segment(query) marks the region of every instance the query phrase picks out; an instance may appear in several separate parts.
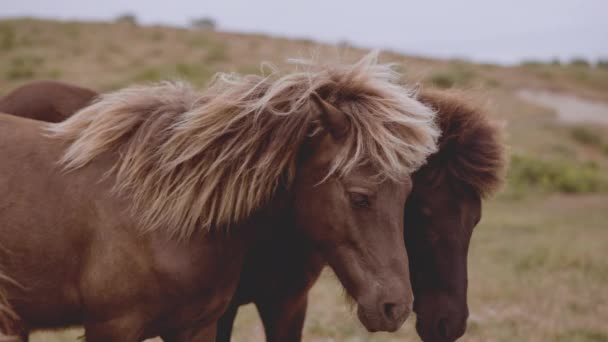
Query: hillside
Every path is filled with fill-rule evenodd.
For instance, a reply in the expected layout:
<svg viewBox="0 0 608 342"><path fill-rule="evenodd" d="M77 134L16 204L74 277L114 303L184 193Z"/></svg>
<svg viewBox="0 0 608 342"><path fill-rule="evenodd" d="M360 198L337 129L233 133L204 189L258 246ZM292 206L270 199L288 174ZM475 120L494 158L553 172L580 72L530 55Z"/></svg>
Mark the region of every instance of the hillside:
<svg viewBox="0 0 608 342"><path fill-rule="evenodd" d="M557 65L530 63L515 67L473 64L462 60L436 60L383 51L381 59L399 64L409 83L420 83L427 87L455 88L473 101L484 105L492 116L505 123L507 140L513 154L507 185L501 194L484 204L484 216L473 237L469 258L469 298L471 315L465 341L608 341L608 329L605 321L608 316L608 259L606 253L608 209L608 127L591 123L562 123L551 106L533 100L537 90L577 97L581 102L594 101L603 109L608 101L608 70L580 65ZM291 40L267 36L181 29L157 26L143 27L125 23L85 23L20 19L0 21L0 95L31 79L57 79L105 91L136 83L150 82L168 78L186 79L202 87L216 71L259 73L262 60L281 65L288 58L317 56L334 58L339 55L348 60L363 54L365 50L347 46L335 47L304 40ZM416 340L412 319L396 334L367 334L342 298L341 289L328 270L313 290L305 334L305 341L389 341ZM259 341L263 333L253 307L246 307L237 321L235 341ZM40 333L32 341L73 341L80 331L72 330L60 334ZM521 95L522 88L533 92L527 97Z"/></svg>

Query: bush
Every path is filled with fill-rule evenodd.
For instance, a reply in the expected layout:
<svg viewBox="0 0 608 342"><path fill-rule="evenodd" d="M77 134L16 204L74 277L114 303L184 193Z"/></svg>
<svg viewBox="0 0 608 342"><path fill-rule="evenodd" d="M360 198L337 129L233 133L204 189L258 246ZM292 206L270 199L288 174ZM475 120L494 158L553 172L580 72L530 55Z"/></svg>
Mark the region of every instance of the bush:
<svg viewBox="0 0 608 342"><path fill-rule="evenodd" d="M593 163L574 163L561 160L545 160L535 157L519 155L513 155L508 176L509 185L518 190L538 189L549 192L582 193L596 192L608 190L608 182L602 176L597 165Z"/></svg>
<svg viewBox="0 0 608 342"><path fill-rule="evenodd" d="M216 29L216 23L214 19L207 17L203 17L201 18L195 19L191 21L191 27L201 30L211 30L211 31Z"/></svg>
<svg viewBox="0 0 608 342"><path fill-rule="evenodd" d="M10 50L14 48L16 44L16 35L15 31L11 25L4 23L6 24L0 24L0 51L6 51Z"/></svg>
<svg viewBox="0 0 608 342"><path fill-rule="evenodd" d="M137 25L137 19L135 15L131 13L126 13L117 17L115 20L116 23L124 23L132 25Z"/></svg>
<svg viewBox="0 0 608 342"><path fill-rule="evenodd" d="M601 137L596 133L590 129L586 127L578 126L580 127L575 127L571 129L571 134L572 138L578 142L586 145L595 146L601 146L602 142Z"/></svg>
<svg viewBox="0 0 608 342"><path fill-rule="evenodd" d="M546 64L542 61L529 59L530 60L523 60L520 64L521 66L528 67L537 67L545 65Z"/></svg>
<svg viewBox="0 0 608 342"><path fill-rule="evenodd" d="M463 87L469 85L471 81L475 76L474 72L467 68L460 66L454 66L449 69L443 71L439 71L431 75L428 81L434 86L441 88Z"/></svg>
<svg viewBox="0 0 608 342"><path fill-rule="evenodd" d="M576 57L571 60L570 63L571 66L584 67L589 67L590 65L589 61L588 61L584 58L580 57Z"/></svg>
<svg viewBox="0 0 608 342"><path fill-rule="evenodd" d="M43 59L39 57L35 56L18 56L13 59L9 68L6 74L6 78L10 80L23 80L30 79L35 77L39 68L43 64Z"/></svg>

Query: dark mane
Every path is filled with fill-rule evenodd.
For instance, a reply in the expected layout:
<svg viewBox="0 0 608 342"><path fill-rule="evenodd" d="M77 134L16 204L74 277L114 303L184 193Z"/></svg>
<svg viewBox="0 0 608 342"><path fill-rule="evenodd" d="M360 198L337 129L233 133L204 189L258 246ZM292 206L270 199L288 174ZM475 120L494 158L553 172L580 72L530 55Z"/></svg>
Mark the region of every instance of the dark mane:
<svg viewBox="0 0 608 342"><path fill-rule="evenodd" d="M506 162L504 144L502 138L502 131L499 125L488 117L483 110L470 103L463 94L451 91L422 90L418 96L419 100L438 111L436 119L442 133L438 143L440 150L429 157L427 163L414 176L428 178L438 181L444 177L448 177L451 182L462 182L471 187L482 197L487 197L493 194L502 184Z"/></svg>

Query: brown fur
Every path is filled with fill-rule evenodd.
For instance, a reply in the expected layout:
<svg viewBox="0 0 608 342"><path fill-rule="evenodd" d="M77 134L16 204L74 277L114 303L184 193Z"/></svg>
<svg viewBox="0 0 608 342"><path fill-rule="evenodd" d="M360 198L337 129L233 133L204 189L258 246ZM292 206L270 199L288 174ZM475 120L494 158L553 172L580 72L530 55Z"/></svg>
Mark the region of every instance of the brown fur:
<svg viewBox="0 0 608 342"><path fill-rule="evenodd" d="M0 98L0 111L7 113L18 113L22 117L51 122L59 122L71 116L73 113L89 104L97 94L94 91L89 89L61 82L44 80L30 82L17 88Z"/></svg>

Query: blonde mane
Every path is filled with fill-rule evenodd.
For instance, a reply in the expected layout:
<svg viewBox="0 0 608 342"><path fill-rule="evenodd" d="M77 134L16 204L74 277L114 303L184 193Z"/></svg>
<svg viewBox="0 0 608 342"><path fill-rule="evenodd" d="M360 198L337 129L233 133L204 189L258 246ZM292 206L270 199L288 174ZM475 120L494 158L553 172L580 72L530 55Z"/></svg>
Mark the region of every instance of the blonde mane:
<svg viewBox="0 0 608 342"><path fill-rule="evenodd" d="M68 141L69 145L62 160L67 169L75 169L85 166L103 153L114 152L118 157L113 169L116 177L116 189L131 197L134 209L142 217L144 230L169 229L174 236L187 237L200 229L210 230L237 224L270 201L278 186L289 188L296 173L296 158L303 141L319 129L318 110L311 98L311 93L316 92L346 114L351 124L341 153L336 156L329 174L343 175L364 164L372 165L381 177L401 180L422 165L429 154L435 151L438 132L433 122L435 112L413 98L413 94L397 83L400 77L389 65L378 64L376 54L371 54L352 65L320 65L308 62L297 62L297 70L286 74L274 73L267 77L218 74L208 88L200 93L183 83L164 83L154 86L132 87L102 96L93 104L61 123L49 125L51 136Z"/></svg>
<svg viewBox="0 0 608 342"><path fill-rule="evenodd" d="M15 323L18 319L17 314L13 310L9 303L5 293L3 291L1 286L0 288L0 342L7 341L18 341L16 336L9 335L15 327L14 328ZM10 278L2 273L0 269L0 284L5 283L15 286L18 286L18 284Z"/></svg>

